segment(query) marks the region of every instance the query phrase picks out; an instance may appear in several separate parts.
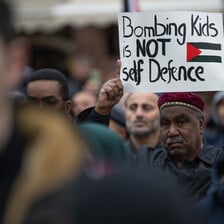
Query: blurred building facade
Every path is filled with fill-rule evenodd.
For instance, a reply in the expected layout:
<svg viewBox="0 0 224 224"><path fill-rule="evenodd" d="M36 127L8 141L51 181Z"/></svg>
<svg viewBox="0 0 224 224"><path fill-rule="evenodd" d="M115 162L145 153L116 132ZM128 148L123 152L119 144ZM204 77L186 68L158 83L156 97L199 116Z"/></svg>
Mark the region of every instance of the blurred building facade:
<svg viewBox="0 0 224 224"><path fill-rule="evenodd" d="M24 36L29 43L30 59L29 64L33 69L37 69L45 67L53 67L59 69L67 75L72 72L72 67L75 66L75 58L81 55L91 57L93 68L93 79L101 79L102 82L113 76L115 61L119 56L118 30L117 23L117 14L123 10L124 0L51 0L10 0L14 7L16 14L16 27L19 35ZM156 10L192 10L216 12L223 12L223 0L200 0L196 1L192 0L139 0L139 3L141 11Z"/></svg>

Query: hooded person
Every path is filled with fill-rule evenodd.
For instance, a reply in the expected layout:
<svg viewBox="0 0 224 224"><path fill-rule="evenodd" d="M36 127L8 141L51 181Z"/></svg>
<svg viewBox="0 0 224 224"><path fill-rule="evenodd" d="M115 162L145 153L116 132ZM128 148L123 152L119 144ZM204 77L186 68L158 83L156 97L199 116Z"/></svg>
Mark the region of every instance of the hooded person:
<svg viewBox="0 0 224 224"><path fill-rule="evenodd" d="M139 223L143 224L152 223L161 224L165 223L174 224L190 224L197 223L197 216L193 214L188 203L182 200L179 194L179 190L161 173L148 173L143 169L123 169L98 178L82 180L78 183L68 185L61 191L51 195L35 205L27 217L25 224L65 224L87 224L91 223L104 224L125 223L134 224Z"/></svg>
<svg viewBox="0 0 224 224"><path fill-rule="evenodd" d="M215 94L212 101L211 111L211 115L209 120L206 125L205 134L205 138L208 143L215 146L220 147L224 145L224 91L220 91Z"/></svg>
<svg viewBox="0 0 224 224"><path fill-rule="evenodd" d="M81 133L83 138L89 147L92 159L92 164L91 162L87 170L89 175L105 175L123 167L126 167L128 163L128 158L127 149L125 144L122 138L116 133L104 125L93 122L86 122L79 125L79 129Z"/></svg>

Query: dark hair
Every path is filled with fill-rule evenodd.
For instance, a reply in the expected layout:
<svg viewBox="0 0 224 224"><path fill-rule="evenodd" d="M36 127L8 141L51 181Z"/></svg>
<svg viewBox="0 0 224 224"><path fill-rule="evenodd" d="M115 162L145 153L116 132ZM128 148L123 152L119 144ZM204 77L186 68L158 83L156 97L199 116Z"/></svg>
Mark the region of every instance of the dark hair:
<svg viewBox="0 0 224 224"><path fill-rule="evenodd" d="M13 16L11 11L10 8L9 4L4 1L5 0L0 0L0 13L1 17L0 22L0 35L2 39L5 43L9 43L13 38L15 36L15 32L13 24Z"/></svg>
<svg viewBox="0 0 224 224"><path fill-rule="evenodd" d="M66 77L59 71L55 69L49 68L42 68L44 69L40 69L31 74L27 80L26 85L27 86L30 82L40 80L51 80L58 81L61 87L60 89L60 93L62 97L63 100L67 100L69 99L69 95L68 84Z"/></svg>

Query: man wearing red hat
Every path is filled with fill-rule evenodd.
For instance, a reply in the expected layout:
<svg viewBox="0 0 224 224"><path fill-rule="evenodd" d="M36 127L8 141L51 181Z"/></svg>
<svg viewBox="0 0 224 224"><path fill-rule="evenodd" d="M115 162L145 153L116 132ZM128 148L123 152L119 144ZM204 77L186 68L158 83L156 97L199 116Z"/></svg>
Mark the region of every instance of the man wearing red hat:
<svg viewBox="0 0 224 224"><path fill-rule="evenodd" d="M148 150L147 159L147 166L152 169L164 171L169 176L177 180L184 194L195 202L204 197L211 183L210 174L210 170L216 162L224 153L223 149L219 149L206 144L203 137L205 123L203 114L204 102L198 95L188 92L184 93L165 93L159 97L158 105L160 110L160 130L161 142L165 150L154 150L153 155L151 150ZM141 163L141 159L137 162Z"/></svg>
<svg viewBox="0 0 224 224"><path fill-rule="evenodd" d="M175 165L179 168L181 168L185 160L192 161L198 156L201 151L203 147L203 140L204 122L203 111L204 103L200 97L191 93L167 93L162 95L159 99L158 104L160 110L161 118L160 122L161 132L161 139L163 146L171 157Z"/></svg>

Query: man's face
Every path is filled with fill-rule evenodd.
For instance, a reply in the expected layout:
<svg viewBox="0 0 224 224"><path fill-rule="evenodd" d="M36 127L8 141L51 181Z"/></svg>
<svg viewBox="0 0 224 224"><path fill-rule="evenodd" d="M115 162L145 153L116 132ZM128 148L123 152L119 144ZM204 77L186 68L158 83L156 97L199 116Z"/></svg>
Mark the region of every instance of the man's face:
<svg viewBox="0 0 224 224"><path fill-rule="evenodd" d="M27 91L27 96L29 101L34 103L38 103L40 106L41 107L45 105L47 105L56 108L56 109L65 110L65 103L60 93L60 85L58 81L54 80L37 80L29 83L28 82Z"/></svg>
<svg viewBox="0 0 224 224"><path fill-rule="evenodd" d="M164 147L170 154L174 159L178 160L183 161L183 159L193 160L198 154L202 146L202 136L204 128L204 120L202 116L200 119L196 118L195 113L192 109L181 106L169 106L171 107L166 107L162 109L160 114L161 116L160 124L161 136L161 140Z"/></svg>
<svg viewBox="0 0 224 224"><path fill-rule="evenodd" d="M149 93L136 93L131 95L130 95L126 102L125 112L126 118L126 126L128 130L128 132L132 135L140 137L144 137L148 136L152 133L153 133L159 129L159 117L160 119L159 111L157 103L159 97L155 94Z"/></svg>

